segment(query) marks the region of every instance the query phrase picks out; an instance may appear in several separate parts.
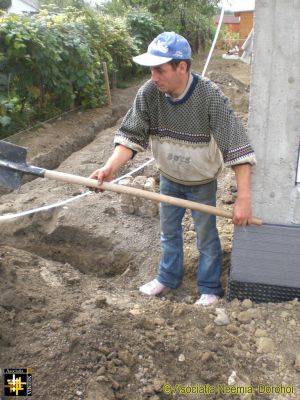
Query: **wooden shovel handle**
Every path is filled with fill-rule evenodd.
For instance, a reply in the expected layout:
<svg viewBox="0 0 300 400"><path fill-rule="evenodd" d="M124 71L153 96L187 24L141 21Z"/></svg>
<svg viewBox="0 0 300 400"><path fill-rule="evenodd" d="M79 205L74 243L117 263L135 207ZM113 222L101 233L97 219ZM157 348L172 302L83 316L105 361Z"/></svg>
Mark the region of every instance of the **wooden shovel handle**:
<svg viewBox="0 0 300 400"><path fill-rule="evenodd" d="M103 182L100 186L97 181L97 180L79 176L60 172L57 171L45 170L44 178L70 183L72 183L94 188L101 189L118 193L127 194L134 196L143 198L157 202L161 202L198 211L209 214L232 219L233 215L231 211L227 211L219 208L191 201L152 192L127 186L119 185L109 182ZM256 225L262 225L263 221L259 218L253 217L251 222Z"/></svg>

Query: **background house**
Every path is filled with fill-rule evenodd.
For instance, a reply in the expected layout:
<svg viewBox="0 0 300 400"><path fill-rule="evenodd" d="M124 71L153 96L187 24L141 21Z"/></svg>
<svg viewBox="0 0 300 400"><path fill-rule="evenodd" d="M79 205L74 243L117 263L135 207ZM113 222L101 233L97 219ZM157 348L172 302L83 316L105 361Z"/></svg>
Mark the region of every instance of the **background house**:
<svg viewBox="0 0 300 400"><path fill-rule="evenodd" d="M19 14L28 13L32 14L40 12L39 11L39 6L37 1L35 0L11 0L11 6L7 9L8 14Z"/></svg>
<svg viewBox="0 0 300 400"><path fill-rule="evenodd" d="M239 31L241 43L242 44L244 43L253 27L254 14L254 10L249 10L245 11L236 11L234 14L235 17L239 18L240 22L239 27Z"/></svg>
<svg viewBox="0 0 300 400"><path fill-rule="evenodd" d="M222 23L223 24L225 25L227 33L228 32L237 32L238 34L239 30L240 19L238 16L232 15L224 15ZM215 26L217 26L219 22L220 18L220 15L216 15L214 20Z"/></svg>

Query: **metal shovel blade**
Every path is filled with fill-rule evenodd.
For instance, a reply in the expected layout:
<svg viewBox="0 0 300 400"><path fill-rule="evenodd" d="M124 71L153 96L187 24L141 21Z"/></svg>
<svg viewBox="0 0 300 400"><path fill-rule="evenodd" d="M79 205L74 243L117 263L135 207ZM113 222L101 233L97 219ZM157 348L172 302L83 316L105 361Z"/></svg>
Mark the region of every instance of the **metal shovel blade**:
<svg viewBox="0 0 300 400"><path fill-rule="evenodd" d="M22 171L16 169L11 167L11 163L14 163L26 166L26 160L27 150L22 147L2 141L0 141L0 187L5 187L9 189L18 189L21 185Z"/></svg>

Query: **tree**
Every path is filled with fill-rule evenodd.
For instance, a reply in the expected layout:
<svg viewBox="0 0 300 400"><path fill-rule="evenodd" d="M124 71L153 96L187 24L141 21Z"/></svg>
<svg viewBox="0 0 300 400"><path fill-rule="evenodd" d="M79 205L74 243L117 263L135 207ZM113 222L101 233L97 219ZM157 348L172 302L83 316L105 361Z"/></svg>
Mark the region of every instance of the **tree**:
<svg viewBox="0 0 300 400"><path fill-rule="evenodd" d="M164 28L167 31L175 31L186 37L192 45L193 50L197 52L200 47L205 47L206 43L212 36L211 27L211 21L216 12L218 0L136 0L111 0L106 4L105 9L109 12L113 11L117 15L122 15L129 8L138 9L142 7L146 8Z"/></svg>
<svg viewBox="0 0 300 400"><path fill-rule="evenodd" d="M163 27L151 13L147 9L143 8L137 9L130 9L126 14L126 20L127 26L136 43L138 47L140 52L146 51L149 44L157 35L163 31Z"/></svg>
<svg viewBox="0 0 300 400"><path fill-rule="evenodd" d="M122 16L126 13L127 5L125 0L111 0L109 1L99 5L98 6L97 8L101 11L103 11L103 12L113 16Z"/></svg>
<svg viewBox="0 0 300 400"><path fill-rule="evenodd" d="M7 10L11 5L11 0L0 0L0 10Z"/></svg>

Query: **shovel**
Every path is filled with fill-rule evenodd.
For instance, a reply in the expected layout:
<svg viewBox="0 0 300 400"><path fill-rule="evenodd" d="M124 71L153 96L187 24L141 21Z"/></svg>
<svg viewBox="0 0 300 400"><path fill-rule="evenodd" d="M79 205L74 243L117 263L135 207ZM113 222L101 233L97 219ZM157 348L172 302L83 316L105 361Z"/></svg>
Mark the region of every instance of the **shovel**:
<svg viewBox="0 0 300 400"><path fill-rule="evenodd" d="M21 186L22 174L28 174L40 177L68 183L72 183L94 188L135 196L158 202L162 202L176 206L190 209L209 214L232 219L233 215L232 212L224 210L211 206L191 201L134 188L115 184L108 182L103 182L100 186L97 180L61 172L49 170L27 164L26 159L27 149L4 141L0 141L0 186L15 190ZM252 217L253 224L262 225L262 220Z"/></svg>

